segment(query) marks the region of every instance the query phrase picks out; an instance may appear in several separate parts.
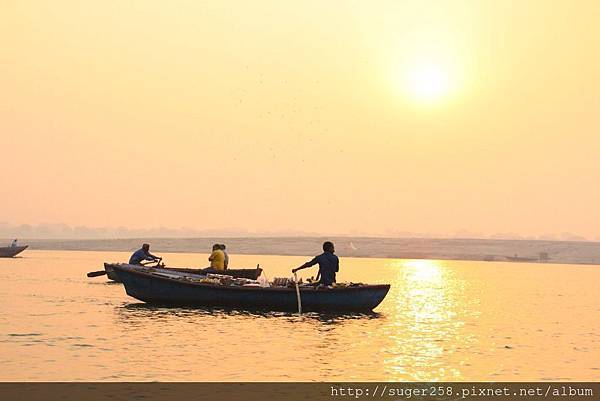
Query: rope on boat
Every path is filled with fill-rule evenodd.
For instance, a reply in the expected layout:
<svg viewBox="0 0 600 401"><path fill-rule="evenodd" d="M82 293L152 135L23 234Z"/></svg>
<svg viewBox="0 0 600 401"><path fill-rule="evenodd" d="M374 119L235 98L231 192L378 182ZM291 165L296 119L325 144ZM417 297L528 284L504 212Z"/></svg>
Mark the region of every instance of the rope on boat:
<svg viewBox="0 0 600 401"><path fill-rule="evenodd" d="M302 308L300 292L298 282L297 275L295 271L294 273L294 278L296 291L298 306L298 312L301 316L302 312Z"/></svg>

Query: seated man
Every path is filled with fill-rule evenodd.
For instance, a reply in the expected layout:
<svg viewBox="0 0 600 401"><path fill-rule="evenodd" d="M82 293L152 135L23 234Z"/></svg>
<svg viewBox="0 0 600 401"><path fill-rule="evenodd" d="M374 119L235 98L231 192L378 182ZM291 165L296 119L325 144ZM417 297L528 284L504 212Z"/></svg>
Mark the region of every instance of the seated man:
<svg viewBox="0 0 600 401"><path fill-rule="evenodd" d="M218 270L225 270L225 256L223 251L221 248L220 244L214 244L212 248L212 252L208 259L211 263L210 268Z"/></svg>
<svg viewBox="0 0 600 401"><path fill-rule="evenodd" d="M318 263L319 267L317 278L320 276L319 284L329 286L336 282L336 274L339 270L339 258L334 253L335 251L333 242L327 241L323 243L323 253L317 256L310 261L292 270L293 274L299 270L310 267Z"/></svg>
<svg viewBox="0 0 600 401"><path fill-rule="evenodd" d="M159 261L163 259L149 253L150 245L146 243L142 245L142 248L134 252L130 258L129 264L137 265L141 265L143 261Z"/></svg>
<svg viewBox="0 0 600 401"><path fill-rule="evenodd" d="M10 247L17 247L18 245L18 240L16 239L14 239L11 244Z"/></svg>
<svg viewBox="0 0 600 401"><path fill-rule="evenodd" d="M226 270L228 267L229 259L228 254L226 250L226 245L224 244L220 244L220 249L223 251L224 255L224 269Z"/></svg>

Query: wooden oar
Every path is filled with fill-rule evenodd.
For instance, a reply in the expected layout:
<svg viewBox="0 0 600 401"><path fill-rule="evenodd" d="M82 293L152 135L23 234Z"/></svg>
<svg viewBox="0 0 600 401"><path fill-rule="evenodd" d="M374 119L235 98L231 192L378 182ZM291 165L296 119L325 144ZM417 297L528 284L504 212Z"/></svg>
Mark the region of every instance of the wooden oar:
<svg viewBox="0 0 600 401"><path fill-rule="evenodd" d="M302 312L302 310L301 299L298 282L297 276L296 272L294 272L294 276L296 292L298 305L298 312L300 316Z"/></svg>
<svg viewBox="0 0 600 401"><path fill-rule="evenodd" d="M162 268L166 266L163 264L162 263L162 258L158 258L160 259L153 261L141 262L141 265L144 266L160 268ZM157 264L153 266L149 266L153 264L155 263Z"/></svg>

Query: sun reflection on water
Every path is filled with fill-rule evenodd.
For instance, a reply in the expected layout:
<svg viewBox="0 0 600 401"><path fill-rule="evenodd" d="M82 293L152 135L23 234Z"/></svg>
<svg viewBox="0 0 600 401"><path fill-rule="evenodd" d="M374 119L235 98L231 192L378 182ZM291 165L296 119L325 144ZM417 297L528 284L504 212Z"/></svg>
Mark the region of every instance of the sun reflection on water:
<svg viewBox="0 0 600 401"><path fill-rule="evenodd" d="M409 275L410 281L419 282L433 282L440 283L442 279L442 269L438 261L427 260L409 260L401 264L405 270L405 274Z"/></svg>
<svg viewBox="0 0 600 401"><path fill-rule="evenodd" d="M457 340L461 341L459 331L463 324L457 317L458 300L459 290L457 281L449 270L445 268L443 262L430 260L398 260L390 264L398 271L394 285L399 291L397 310L402 318L395 324L396 332L390 333L393 339L393 348L390 352L391 357L385 361L389 368L398 379L423 380L421 381L460 379L461 375L459 368L447 365L448 354L455 351ZM411 372L409 377L405 376Z"/></svg>

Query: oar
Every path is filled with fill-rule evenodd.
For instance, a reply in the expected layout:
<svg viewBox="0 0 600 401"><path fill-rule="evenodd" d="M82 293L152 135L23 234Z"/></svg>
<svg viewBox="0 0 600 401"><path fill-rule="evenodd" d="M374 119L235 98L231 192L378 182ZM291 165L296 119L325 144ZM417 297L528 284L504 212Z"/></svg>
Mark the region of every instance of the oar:
<svg viewBox="0 0 600 401"><path fill-rule="evenodd" d="M164 264L162 264L162 258L160 258L157 260L144 262L140 262L142 266L157 267L157 268L164 267ZM156 263L156 265L154 266L149 266L153 264Z"/></svg>
<svg viewBox="0 0 600 401"><path fill-rule="evenodd" d="M100 271L96 271L87 273L87 277L94 277L101 276L106 274L108 273L104 270Z"/></svg>
<svg viewBox="0 0 600 401"><path fill-rule="evenodd" d="M302 312L301 298L299 289L297 276L296 272L294 272L294 276L296 292L298 305L298 312L300 316Z"/></svg>

